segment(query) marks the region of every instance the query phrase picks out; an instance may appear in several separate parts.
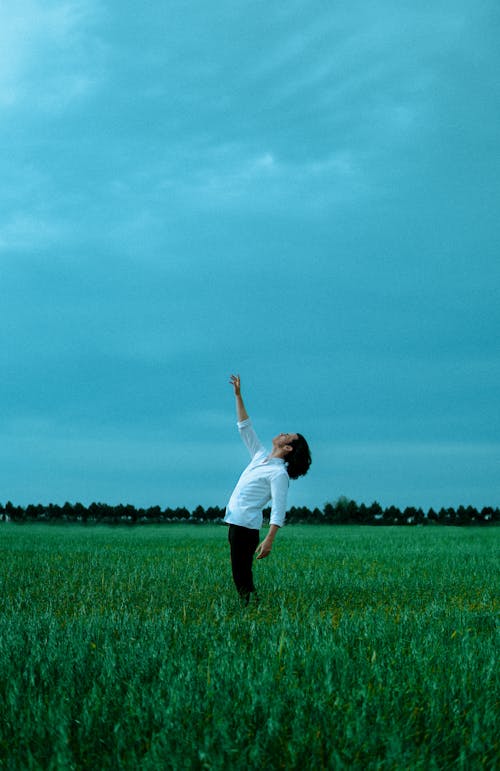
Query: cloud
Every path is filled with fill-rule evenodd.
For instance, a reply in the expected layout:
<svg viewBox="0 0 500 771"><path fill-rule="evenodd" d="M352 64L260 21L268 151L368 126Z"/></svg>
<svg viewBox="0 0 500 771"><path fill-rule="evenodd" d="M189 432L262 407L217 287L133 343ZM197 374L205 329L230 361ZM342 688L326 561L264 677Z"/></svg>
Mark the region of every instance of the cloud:
<svg viewBox="0 0 500 771"><path fill-rule="evenodd" d="M85 96L94 88L99 76L99 64L102 60L103 52L102 44L92 33L93 24L99 17L99 7L91 0L85 3L72 0L53 2L43 2L39 0L17 0L16 3L3 3L0 7L0 109L4 114L16 108L27 108L45 111L60 111L75 100Z"/></svg>
<svg viewBox="0 0 500 771"><path fill-rule="evenodd" d="M394 161L395 153L407 159L422 140L423 132L435 130L433 104L439 91L440 61L456 52L464 31L466 14L460 7L450 15L442 3L430 10L398 9L384 3L362 14L322 9L291 4L289 10L271 10L265 17L269 27L257 48L254 42L262 31L263 15L253 12L245 32L237 18L221 7L228 43L221 47L219 29L202 38L186 36L192 46L195 39L200 51L188 47L184 57L180 50L186 42L185 30L177 41L169 28L163 60L157 42L154 57L146 62L162 74L163 94L156 94L156 102L167 100L175 106L176 142L162 143L146 176L151 185L145 197L161 199L161 195L184 208L262 211L317 213L372 197L383 198L394 189L394 180L404 172ZM141 87L152 87L143 61ZM137 191L137 178L124 186ZM197 134L193 130L192 116L196 116Z"/></svg>
<svg viewBox="0 0 500 771"><path fill-rule="evenodd" d="M54 197L54 190L49 176L41 171L34 163L20 162L14 151L9 158L2 159L1 170L3 184L0 189L0 252L4 261L9 253L15 253L17 258L20 252L28 252L33 248L39 251L61 239L63 229L51 210Z"/></svg>
<svg viewBox="0 0 500 771"><path fill-rule="evenodd" d="M50 245L59 242L64 229L56 222L44 217L20 211L13 213L6 219L0 222L0 253L6 252L10 253L14 252L44 249Z"/></svg>
<svg viewBox="0 0 500 771"><path fill-rule="evenodd" d="M373 130L375 117L381 120L387 107L399 125L402 109L406 115L402 128L407 128L407 117L414 110L423 109L428 98L432 99L437 76L436 62L457 51L462 44L468 15L458 4L452 15L442 3L430 9L399 7L384 2L371 7L361 4L357 13L350 5L348 12L337 7L315 14L313 10L308 14L301 8L300 29L290 34L286 24L273 28L275 35L268 39L256 61L248 62L244 75L255 90L262 94L263 114L267 116L271 110L285 117L292 115L297 117L299 126L303 125L302 110L321 127L326 116L331 133L356 134L364 127Z"/></svg>
<svg viewBox="0 0 500 771"><path fill-rule="evenodd" d="M179 178L176 167L170 168L168 159L162 170L156 170L156 181L152 187L158 197L167 194L183 206L212 210L229 209L243 209L247 212L270 211L280 212L294 210L305 215L322 212L333 205L344 205L366 196L369 191L369 186L358 161L347 149L333 152L325 156L291 160L268 148L258 149L252 146L235 143L209 147L201 152L198 157L185 164L184 174Z"/></svg>

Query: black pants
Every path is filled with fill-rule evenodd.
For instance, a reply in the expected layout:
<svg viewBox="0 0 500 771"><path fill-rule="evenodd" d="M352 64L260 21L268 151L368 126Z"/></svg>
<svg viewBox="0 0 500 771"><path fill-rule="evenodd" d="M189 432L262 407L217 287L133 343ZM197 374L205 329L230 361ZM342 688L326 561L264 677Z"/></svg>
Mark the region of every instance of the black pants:
<svg viewBox="0 0 500 771"><path fill-rule="evenodd" d="M259 543L259 530L246 528L238 525L230 524L228 536L230 547L232 574L235 585L238 592L242 598L248 601L251 592L255 592L255 587L253 581L252 565L255 551Z"/></svg>

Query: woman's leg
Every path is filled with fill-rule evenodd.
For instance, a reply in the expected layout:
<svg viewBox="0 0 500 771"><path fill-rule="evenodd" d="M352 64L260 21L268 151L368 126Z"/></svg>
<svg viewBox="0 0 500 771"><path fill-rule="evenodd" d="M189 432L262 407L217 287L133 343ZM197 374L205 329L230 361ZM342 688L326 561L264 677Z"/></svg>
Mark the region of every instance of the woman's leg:
<svg viewBox="0 0 500 771"><path fill-rule="evenodd" d="M252 569L254 554L259 542L259 531L232 524L229 527L229 532L228 537L230 545L231 561L233 579L237 590L240 596L248 603L251 592L255 592Z"/></svg>

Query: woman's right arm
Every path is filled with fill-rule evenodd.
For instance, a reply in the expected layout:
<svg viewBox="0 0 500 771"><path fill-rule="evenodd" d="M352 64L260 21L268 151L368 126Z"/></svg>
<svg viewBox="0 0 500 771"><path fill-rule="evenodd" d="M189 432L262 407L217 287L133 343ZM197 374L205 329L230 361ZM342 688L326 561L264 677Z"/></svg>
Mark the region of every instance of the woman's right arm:
<svg viewBox="0 0 500 771"><path fill-rule="evenodd" d="M231 375L230 380L231 384L233 387L235 396L237 416L238 422L241 422L249 418L241 395L241 384L239 375Z"/></svg>
<svg viewBox="0 0 500 771"><path fill-rule="evenodd" d="M254 430L243 402L241 394L240 375L231 375L230 381L233 387L236 401L236 407L239 433L252 458L258 453L265 450Z"/></svg>

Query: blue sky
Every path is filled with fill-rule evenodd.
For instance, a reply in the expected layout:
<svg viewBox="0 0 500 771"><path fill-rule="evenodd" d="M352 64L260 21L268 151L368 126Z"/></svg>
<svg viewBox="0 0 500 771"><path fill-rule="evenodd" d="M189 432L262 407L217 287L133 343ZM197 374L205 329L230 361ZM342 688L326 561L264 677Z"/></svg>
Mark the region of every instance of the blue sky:
<svg viewBox="0 0 500 771"><path fill-rule="evenodd" d="M265 443L278 431L301 431L309 440L314 458L309 476L291 484L290 505L320 506L341 496L403 506L500 505L499 380L499 246L500 8L495 0L422 3L377 2L130 2L126 0L17 0L0 5L0 259L1 339L0 500L21 503L79 501L171 506L224 505L247 458L235 432L230 372L240 372L248 409Z"/></svg>

